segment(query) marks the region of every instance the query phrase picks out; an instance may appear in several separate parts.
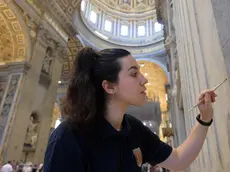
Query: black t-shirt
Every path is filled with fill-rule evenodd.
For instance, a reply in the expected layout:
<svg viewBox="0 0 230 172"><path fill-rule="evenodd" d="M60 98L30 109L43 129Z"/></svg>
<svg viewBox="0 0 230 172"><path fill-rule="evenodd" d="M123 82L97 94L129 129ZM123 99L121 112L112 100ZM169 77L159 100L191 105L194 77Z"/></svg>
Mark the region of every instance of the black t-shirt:
<svg viewBox="0 0 230 172"><path fill-rule="evenodd" d="M167 159L170 155L172 151L172 147L161 141L158 136L153 133L150 129L142 124L142 122L131 116L126 114L123 119L121 131L115 130L104 118L88 137L83 136L75 130L71 129L70 124L66 121L60 124L57 129L54 130L50 137L45 156L44 167L44 172L140 172L141 168L140 165L147 162L153 165L160 163Z"/></svg>

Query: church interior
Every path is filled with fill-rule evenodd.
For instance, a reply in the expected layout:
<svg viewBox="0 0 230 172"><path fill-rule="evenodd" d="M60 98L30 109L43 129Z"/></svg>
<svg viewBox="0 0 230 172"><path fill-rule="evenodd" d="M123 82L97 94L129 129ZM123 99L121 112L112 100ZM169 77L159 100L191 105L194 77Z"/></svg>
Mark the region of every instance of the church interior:
<svg viewBox="0 0 230 172"><path fill-rule="evenodd" d="M61 109L63 100L66 94L70 74L76 55L81 48L88 46L98 51L107 48L124 48L130 51L140 66L141 73L148 79L147 88L147 103L141 107L131 106L126 111L140 120L165 142L174 147L180 145L186 138L196 122L195 115L199 113L197 108L188 113L188 111L195 103L200 92L204 89L210 89L214 87L225 79L230 77L230 35L229 31L230 25L230 4L226 1L208 0L73 0L0 0L0 166L9 160L17 162L38 164L43 162L47 144L50 134L63 120ZM187 170L193 172L227 172L230 168L230 110L229 101L230 93L229 80L216 90L218 95L217 101L214 105L214 125L210 128L202 150L198 157Z"/></svg>

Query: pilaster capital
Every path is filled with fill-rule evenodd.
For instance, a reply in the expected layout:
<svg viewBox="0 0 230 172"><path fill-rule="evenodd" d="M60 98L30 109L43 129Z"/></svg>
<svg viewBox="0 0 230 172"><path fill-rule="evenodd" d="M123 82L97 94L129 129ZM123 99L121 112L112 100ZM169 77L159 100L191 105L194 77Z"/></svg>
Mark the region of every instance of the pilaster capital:
<svg viewBox="0 0 230 172"><path fill-rule="evenodd" d="M63 47L60 43L58 43L56 49L56 58L57 58L61 61L63 62L65 57L67 56L67 47Z"/></svg>
<svg viewBox="0 0 230 172"><path fill-rule="evenodd" d="M37 39L40 43L42 46L47 47L49 46L50 47L54 49L56 49L57 44L58 42L49 31L50 30L45 29L42 25L38 27L38 32Z"/></svg>
<svg viewBox="0 0 230 172"><path fill-rule="evenodd" d="M37 42L38 40L40 44L44 47L48 47L50 39L48 35L48 31L44 28L41 26L38 27Z"/></svg>

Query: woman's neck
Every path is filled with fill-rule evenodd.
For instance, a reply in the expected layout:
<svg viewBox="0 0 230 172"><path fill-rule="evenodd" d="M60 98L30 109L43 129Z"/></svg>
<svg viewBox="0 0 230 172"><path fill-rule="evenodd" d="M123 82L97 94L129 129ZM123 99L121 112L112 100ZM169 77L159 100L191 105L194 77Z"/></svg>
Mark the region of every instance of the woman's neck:
<svg viewBox="0 0 230 172"><path fill-rule="evenodd" d="M108 122L117 130L120 131L122 126L121 127L123 119L125 112L126 114L127 105L123 104L119 102L117 102L111 101L107 106L107 110L106 115L105 117Z"/></svg>

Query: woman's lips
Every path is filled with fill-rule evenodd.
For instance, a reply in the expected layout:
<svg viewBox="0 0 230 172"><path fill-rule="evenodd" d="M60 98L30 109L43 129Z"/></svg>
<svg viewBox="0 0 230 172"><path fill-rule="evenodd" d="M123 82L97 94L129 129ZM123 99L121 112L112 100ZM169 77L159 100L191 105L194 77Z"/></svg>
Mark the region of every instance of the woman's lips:
<svg viewBox="0 0 230 172"><path fill-rule="evenodd" d="M146 95L146 92L144 91L140 93Z"/></svg>

